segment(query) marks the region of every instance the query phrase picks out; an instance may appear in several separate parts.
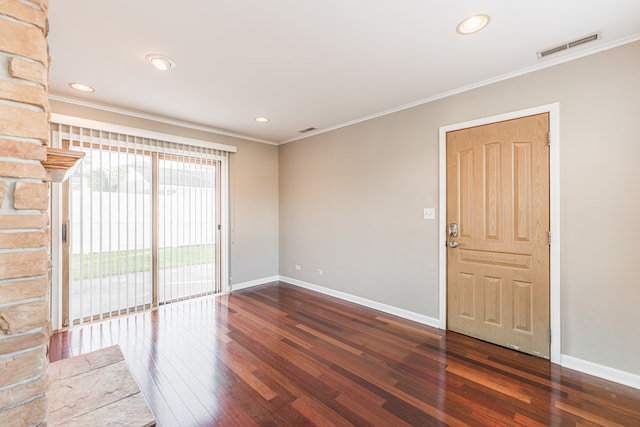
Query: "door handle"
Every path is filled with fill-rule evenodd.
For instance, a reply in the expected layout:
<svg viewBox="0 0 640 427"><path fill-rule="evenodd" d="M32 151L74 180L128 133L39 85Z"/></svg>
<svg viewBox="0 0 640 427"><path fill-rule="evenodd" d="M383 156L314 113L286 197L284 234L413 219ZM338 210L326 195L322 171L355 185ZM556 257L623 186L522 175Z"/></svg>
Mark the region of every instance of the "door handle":
<svg viewBox="0 0 640 427"><path fill-rule="evenodd" d="M448 245L451 248L455 248L462 247L465 245L463 244L459 244L458 242L454 241L450 241Z"/></svg>

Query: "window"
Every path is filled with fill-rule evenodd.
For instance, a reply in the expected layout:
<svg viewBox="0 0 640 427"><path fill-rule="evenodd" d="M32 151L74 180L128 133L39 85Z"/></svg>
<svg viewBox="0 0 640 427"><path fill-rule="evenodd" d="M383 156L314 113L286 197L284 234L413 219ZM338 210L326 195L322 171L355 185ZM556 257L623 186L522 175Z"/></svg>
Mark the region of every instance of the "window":
<svg viewBox="0 0 640 427"><path fill-rule="evenodd" d="M134 135L139 131L104 125L85 121L79 126L68 118L54 115L52 119L52 141L65 148L84 151L85 156L75 173L63 184L60 214L62 227L66 228L61 249L61 317L64 324L79 323L152 307L169 302L223 291L225 287L222 279L223 237L228 151L235 151L232 147L189 141L146 132L141 136Z"/></svg>

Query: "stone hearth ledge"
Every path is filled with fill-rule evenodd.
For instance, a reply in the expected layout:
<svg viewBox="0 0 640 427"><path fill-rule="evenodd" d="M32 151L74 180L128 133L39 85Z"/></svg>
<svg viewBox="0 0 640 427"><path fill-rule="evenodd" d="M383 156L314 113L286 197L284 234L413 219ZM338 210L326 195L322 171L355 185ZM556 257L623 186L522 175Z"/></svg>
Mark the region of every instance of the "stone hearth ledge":
<svg viewBox="0 0 640 427"><path fill-rule="evenodd" d="M49 401L49 426L64 425L64 426L113 425L132 427L147 427L156 425L155 419L130 371L118 346L111 347L51 363L49 369L50 388L47 394Z"/></svg>

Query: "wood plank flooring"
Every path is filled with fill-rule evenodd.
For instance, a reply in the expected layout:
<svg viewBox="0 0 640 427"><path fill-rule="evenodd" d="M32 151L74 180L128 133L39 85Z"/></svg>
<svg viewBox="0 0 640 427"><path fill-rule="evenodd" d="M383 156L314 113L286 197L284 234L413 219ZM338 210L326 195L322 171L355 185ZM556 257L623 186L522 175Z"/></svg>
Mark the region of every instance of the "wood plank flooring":
<svg viewBox="0 0 640 427"><path fill-rule="evenodd" d="M57 333L51 337L50 360L55 361L118 343L129 366L160 426L341 426L345 425L366 426L481 426L640 426L640 391L556 366L550 362L456 334L428 327L280 282L217 296L212 296L171 304L152 311L134 314Z"/></svg>

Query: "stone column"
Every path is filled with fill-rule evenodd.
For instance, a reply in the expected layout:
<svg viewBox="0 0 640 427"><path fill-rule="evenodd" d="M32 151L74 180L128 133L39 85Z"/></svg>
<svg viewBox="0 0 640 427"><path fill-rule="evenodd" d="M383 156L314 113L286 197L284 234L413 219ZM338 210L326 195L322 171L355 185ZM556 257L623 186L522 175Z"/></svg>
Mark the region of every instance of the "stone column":
<svg viewBox="0 0 640 427"><path fill-rule="evenodd" d="M48 68L47 21L48 0L0 0L0 426L26 426L46 424L47 416L46 392L48 359L50 270L49 187L41 161L45 160L49 136Z"/></svg>

